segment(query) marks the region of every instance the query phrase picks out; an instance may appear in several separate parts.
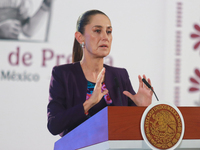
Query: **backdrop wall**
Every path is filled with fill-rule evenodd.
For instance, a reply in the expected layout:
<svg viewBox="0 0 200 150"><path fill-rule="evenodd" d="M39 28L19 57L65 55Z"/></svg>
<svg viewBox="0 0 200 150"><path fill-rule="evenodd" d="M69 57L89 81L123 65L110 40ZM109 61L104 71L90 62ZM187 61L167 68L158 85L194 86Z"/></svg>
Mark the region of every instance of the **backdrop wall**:
<svg viewBox="0 0 200 150"><path fill-rule="evenodd" d="M119 0L103 0L99 1L95 0L69 0L67 1L55 0L52 6L52 10L46 16L40 28L36 31L34 36L28 38L21 33L17 40L10 40L0 39L0 98L1 102L0 109L0 149L13 150L29 149L28 150L42 149L46 150L53 149L54 143L61 137L51 135L46 128L47 118L48 91L51 73L53 66L71 62L71 54L73 45L76 22L80 14L89 9L98 9L103 11L110 17L113 28L113 41L110 55L104 62L117 67L122 67L127 69L134 89L137 91L139 85L137 76L145 74L151 79L155 91L160 100L171 102L179 106L200 106L200 98L199 94L200 82L200 55L199 51L200 21L200 0L176 0L172 1L168 0L127 0L123 1ZM34 14L40 6L43 0L32 1L32 11L30 15ZM155 96L152 101L156 101Z"/></svg>

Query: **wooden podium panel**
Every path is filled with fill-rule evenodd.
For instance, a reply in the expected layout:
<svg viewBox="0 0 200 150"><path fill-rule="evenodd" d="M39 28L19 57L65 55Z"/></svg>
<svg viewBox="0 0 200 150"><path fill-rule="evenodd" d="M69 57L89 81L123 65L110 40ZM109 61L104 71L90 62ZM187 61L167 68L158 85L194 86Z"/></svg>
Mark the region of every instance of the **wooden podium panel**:
<svg viewBox="0 0 200 150"><path fill-rule="evenodd" d="M114 106L116 107L109 107L108 110L108 117L109 121L108 125L109 131L109 140L143 140L140 129L140 123L142 115L146 107L137 107L133 108L127 107L118 107ZM185 125L185 131L183 139L200 139L200 107L178 107L182 114L184 119Z"/></svg>
<svg viewBox="0 0 200 150"><path fill-rule="evenodd" d="M182 114L184 119L185 125L185 131L183 139L200 139L200 107L178 107Z"/></svg>
<svg viewBox="0 0 200 150"><path fill-rule="evenodd" d="M69 150L78 149L93 145L100 143L104 143L108 141L143 141L140 129L140 123L142 115L146 107L141 107L119 106L108 106L87 120L56 142L55 145L54 150ZM184 119L185 125L185 132L183 140L189 140L191 139L196 140L200 140L200 107L178 107L182 114Z"/></svg>

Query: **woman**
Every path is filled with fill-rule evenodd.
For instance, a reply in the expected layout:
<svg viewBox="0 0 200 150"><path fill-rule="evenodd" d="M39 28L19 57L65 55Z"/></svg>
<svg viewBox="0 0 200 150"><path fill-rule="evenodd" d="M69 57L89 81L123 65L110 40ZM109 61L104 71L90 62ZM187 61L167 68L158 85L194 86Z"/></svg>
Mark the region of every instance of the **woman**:
<svg viewBox="0 0 200 150"><path fill-rule="evenodd" d="M110 52L112 37L112 28L110 20L103 12L96 10L90 10L80 16L77 22L77 30L75 34L75 39L73 53L73 63L54 67L52 72L52 76L50 86L50 94L48 108L48 129L53 135L59 134L62 136L69 132L88 118L107 106L147 106L151 103L152 95L153 93L143 84L141 76L139 76L139 89L136 95L133 89L130 82L127 71L125 69L112 67L103 64L103 58L107 56ZM150 79L147 80L151 85Z"/></svg>

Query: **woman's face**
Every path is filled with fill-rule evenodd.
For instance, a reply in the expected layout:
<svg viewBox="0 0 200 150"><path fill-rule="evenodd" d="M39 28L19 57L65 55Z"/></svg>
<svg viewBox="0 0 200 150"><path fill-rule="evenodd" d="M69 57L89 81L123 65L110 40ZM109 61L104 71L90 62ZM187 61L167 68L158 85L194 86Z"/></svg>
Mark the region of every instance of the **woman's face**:
<svg viewBox="0 0 200 150"><path fill-rule="evenodd" d="M93 57L97 58L101 58L107 56L109 53L111 48L112 36L112 30L111 23L108 17L104 15L100 14L98 14L93 16L92 16L90 20L90 23L85 26L85 29L83 37L84 37L85 46L84 55L86 53Z"/></svg>

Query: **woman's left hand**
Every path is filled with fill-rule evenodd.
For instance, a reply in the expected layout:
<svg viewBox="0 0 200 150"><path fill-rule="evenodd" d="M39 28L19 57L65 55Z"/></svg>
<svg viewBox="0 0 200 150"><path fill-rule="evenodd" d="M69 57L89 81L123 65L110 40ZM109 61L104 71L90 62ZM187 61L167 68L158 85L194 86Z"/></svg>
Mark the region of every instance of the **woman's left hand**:
<svg viewBox="0 0 200 150"><path fill-rule="evenodd" d="M129 92L128 91L124 91L123 94L124 94L130 98L137 106L147 106L151 104L152 100L152 98L153 92L143 83L142 78L139 74L138 78L139 80L139 87L138 92L134 95L133 95ZM147 81L151 86L151 82L149 78ZM144 75L143 76L143 77L146 81L146 76Z"/></svg>

